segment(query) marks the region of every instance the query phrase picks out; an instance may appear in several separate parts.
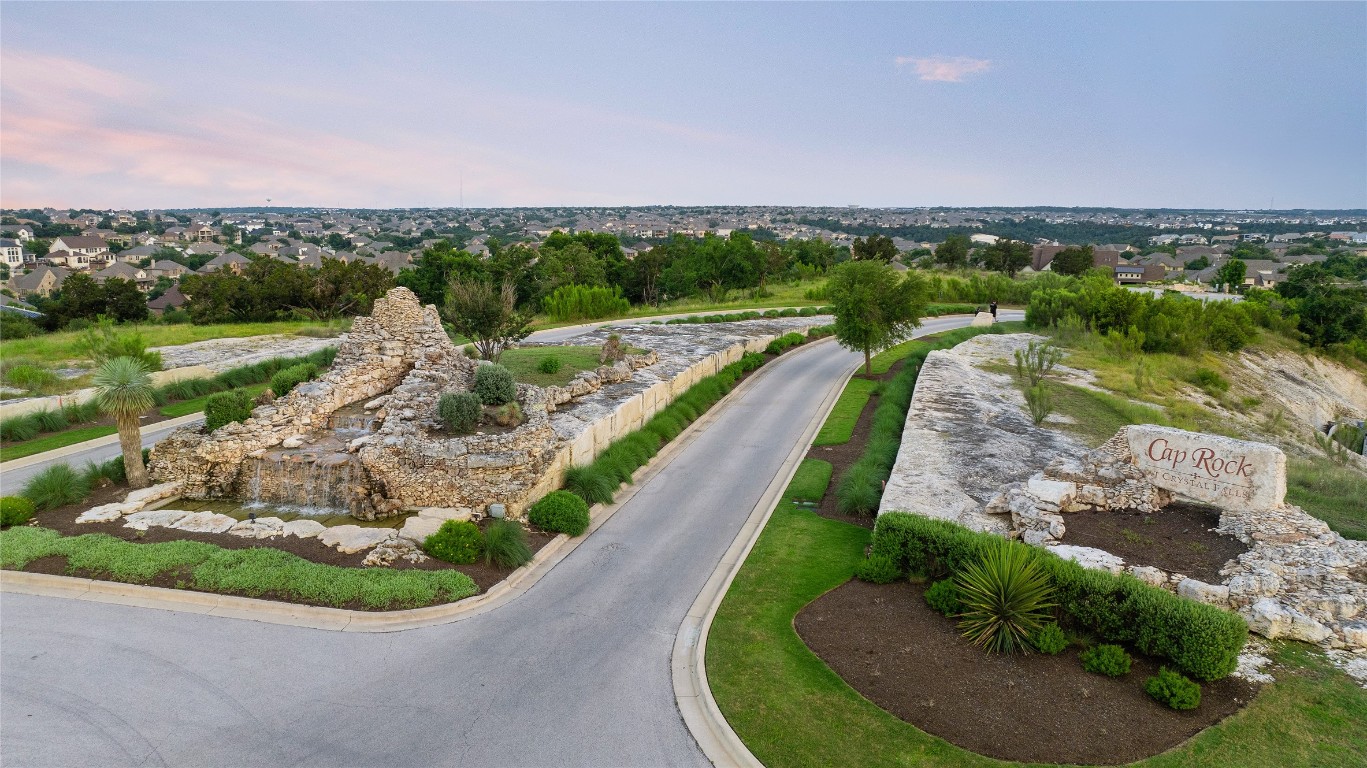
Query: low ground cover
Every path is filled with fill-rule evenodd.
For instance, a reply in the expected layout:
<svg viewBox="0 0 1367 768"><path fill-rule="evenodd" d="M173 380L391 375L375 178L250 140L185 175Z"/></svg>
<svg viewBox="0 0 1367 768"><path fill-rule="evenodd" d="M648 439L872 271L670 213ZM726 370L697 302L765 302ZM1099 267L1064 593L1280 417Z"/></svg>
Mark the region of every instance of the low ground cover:
<svg viewBox="0 0 1367 768"><path fill-rule="evenodd" d="M553 386L565 386L581 372L595 370L600 364L600 346L529 346L504 350L499 357L499 363L510 369L518 382L544 387ZM559 362L554 371L547 372L541 368L542 362L548 358Z"/></svg>
<svg viewBox="0 0 1367 768"><path fill-rule="evenodd" d="M824 423L814 442L818 446L841 444L847 442L852 436L855 425L879 382L868 378L851 378L842 392L830 415Z"/></svg>
<svg viewBox="0 0 1367 768"><path fill-rule="evenodd" d="M1327 523L1334 530L1346 538L1367 541L1367 501L1363 492L1367 479L1362 473L1324 458L1305 459L1293 458L1287 462L1287 500Z"/></svg>
<svg viewBox="0 0 1367 768"><path fill-rule="evenodd" d="M204 325L179 324L163 325L138 325L135 329L143 336L148 347L173 346L220 338L233 338L277 334L296 334L304 330L316 336L317 321L282 321L283 322L214 324ZM81 348L82 333L78 331L62 331L24 339L6 340L0 343L0 358L24 357L48 364L57 364L83 359Z"/></svg>

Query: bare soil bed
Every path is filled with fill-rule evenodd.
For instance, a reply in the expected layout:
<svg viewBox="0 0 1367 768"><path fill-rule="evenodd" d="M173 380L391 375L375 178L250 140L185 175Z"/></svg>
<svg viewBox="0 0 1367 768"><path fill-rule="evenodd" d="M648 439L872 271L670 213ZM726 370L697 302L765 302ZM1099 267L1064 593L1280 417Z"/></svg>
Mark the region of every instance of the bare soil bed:
<svg viewBox="0 0 1367 768"><path fill-rule="evenodd" d="M1035 762L1116 765L1135 761L1166 751L1239 710L1255 697L1258 687L1234 677L1202 685L1201 705L1195 710L1180 713L1156 703L1143 690L1144 679L1157 673L1159 661L1136 655L1130 673L1117 680L1086 672L1078 659L1079 648L1071 647L1058 655L990 655L961 638L953 621L934 612L924 603L924 586L903 582L880 586L852 580L804 607L794 624L806 644L854 689L887 711L921 729L971 751L999 759Z"/></svg>
<svg viewBox="0 0 1367 768"><path fill-rule="evenodd" d="M183 540L207 542L227 549L269 548L283 550L315 563L344 567L360 568L369 550L347 554L325 545L316 538L305 539L293 536L279 536L268 539L245 538L229 534L196 533L162 527L150 527L145 532L125 527L122 522L76 524L75 519L84 511L98 505L121 501L129 490L126 486L106 485L96 490L84 502L35 513L34 518L38 525L55 530L66 536L101 533L135 543L152 543ZM400 559L388 568L396 570L414 569L429 570L456 569L472 578L482 593L508 576L513 570L478 563L467 565L453 565L430 557L426 562L414 564ZM91 575L67 573L63 556L33 561L23 570L62 575ZM534 554L554 539L554 535L533 528L528 534L528 543ZM153 586L175 586L176 577L172 575L161 579Z"/></svg>
<svg viewBox="0 0 1367 768"><path fill-rule="evenodd" d="M1250 548L1234 537L1218 534L1213 529L1219 524L1219 509L1196 504L1175 503L1155 513L1147 514L1133 510L1071 513L1064 516L1066 530L1062 543L1098 548L1119 556L1129 564L1153 566L1209 583L1221 583L1219 571L1227 563Z"/></svg>

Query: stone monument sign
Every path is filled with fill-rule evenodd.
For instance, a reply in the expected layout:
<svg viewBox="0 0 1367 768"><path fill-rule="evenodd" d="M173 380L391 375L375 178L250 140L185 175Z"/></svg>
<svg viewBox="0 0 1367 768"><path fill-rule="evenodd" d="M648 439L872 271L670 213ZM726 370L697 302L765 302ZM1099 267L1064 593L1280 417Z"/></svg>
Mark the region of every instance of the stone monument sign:
<svg viewBox="0 0 1367 768"><path fill-rule="evenodd" d="M1135 464L1153 485L1192 499L1225 507L1235 506L1251 509L1270 509L1282 505L1286 491L1286 460L1283 451L1270 445L1152 425L1137 425L1127 428L1128 445Z"/></svg>

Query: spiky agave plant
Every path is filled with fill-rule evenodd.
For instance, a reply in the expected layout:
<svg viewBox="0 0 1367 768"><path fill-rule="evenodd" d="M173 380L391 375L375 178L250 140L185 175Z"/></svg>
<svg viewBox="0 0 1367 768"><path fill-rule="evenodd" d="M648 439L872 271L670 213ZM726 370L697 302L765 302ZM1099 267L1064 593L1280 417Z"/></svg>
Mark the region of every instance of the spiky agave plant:
<svg viewBox="0 0 1367 768"><path fill-rule="evenodd" d="M978 561L971 563L955 576L962 606L959 627L965 637L990 652L1030 651L1029 637L1051 618L1050 609L1056 605L1053 601L1053 588L1048 577L1027 547L1003 540L986 548Z"/></svg>
<svg viewBox="0 0 1367 768"><path fill-rule="evenodd" d="M92 379L95 389L95 398L102 410L114 418L119 436L128 483L132 488L143 488L149 484L142 458L142 448L140 432L140 418L155 405L155 395L148 371L141 361L130 357L118 357L107 360L99 366Z"/></svg>

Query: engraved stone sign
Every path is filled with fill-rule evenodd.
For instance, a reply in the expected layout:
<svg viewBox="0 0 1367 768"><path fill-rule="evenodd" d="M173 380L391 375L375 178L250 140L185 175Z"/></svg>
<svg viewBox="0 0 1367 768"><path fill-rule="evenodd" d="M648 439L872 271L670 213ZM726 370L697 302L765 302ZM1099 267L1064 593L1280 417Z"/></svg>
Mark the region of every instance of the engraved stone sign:
<svg viewBox="0 0 1367 768"><path fill-rule="evenodd" d="M1186 497L1224 507L1251 509L1268 509L1282 505L1286 491L1286 461L1284 453L1274 446L1213 435L1151 425L1138 425L1127 428L1128 445L1135 464L1154 485Z"/></svg>

